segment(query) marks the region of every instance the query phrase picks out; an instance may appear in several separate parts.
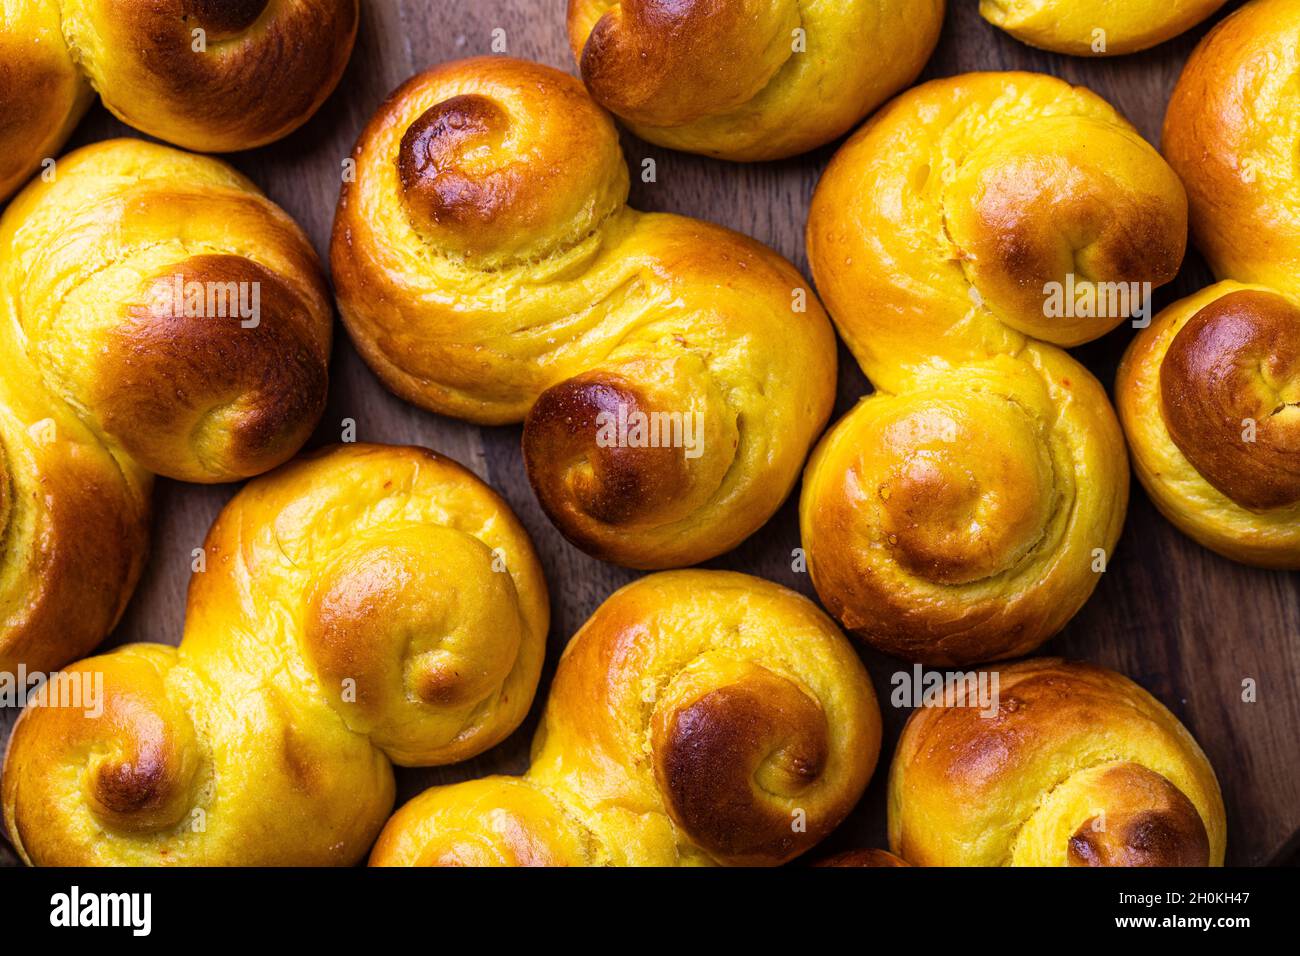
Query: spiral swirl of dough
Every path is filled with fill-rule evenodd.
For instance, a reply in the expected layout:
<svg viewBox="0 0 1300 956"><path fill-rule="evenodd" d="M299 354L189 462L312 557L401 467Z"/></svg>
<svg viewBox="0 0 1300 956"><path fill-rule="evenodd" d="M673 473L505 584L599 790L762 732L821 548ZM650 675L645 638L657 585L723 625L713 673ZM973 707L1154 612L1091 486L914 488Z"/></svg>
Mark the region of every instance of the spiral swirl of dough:
<svg viewBox="0 0 1300 956"><path fill-rule="evenodd" d="M338 83L352 51L360 14L359 0L5 0L0 15L0 119L0 201L7 197L45 160L57 154L97 92L108 109L129 125L173 144L201 152L230 152L254 148L288 135L314 114Z"/></svg>
<svg viewBox="0 0 1300 956"><path fill-rule="evenodd" d="M1226 823L1218 782L1202 750L1178 720L1146 691L1115 672L1091 665L1044 658L1021 662L999 670L997 712L991 716L965 698L965 688L943 706L920 708L907 722L891 767L889 786L889 827L891 848L914 866L1220 866L1224 859Z"/></svg>
<svg viewBox="0 0 1300 956"><path fill-rule="evenodd" d="M939 37L945 3L941 0L576 0L568 0L568 31L572 49L588 88L599 103L628 122L641 138L664 146L732 160L771 160L805 152L840 136L889 97L911 83L922 70Z"/></svg>
<svg viewBox="0 0 1300 956"><path fill-rule="evenodd" d="M1145 289L1171 280L1186 249L1186 200L1176 175L1115 110L1092 93L1044 75L988 72L935 81L902 95L849 140L832 161L814 197L807 233L813 274L837 326L876 389L825 436L806 469L801 508L803 541L813 582L827 607L849 628L885 652L936 664L998 659L1028 653L1061 628L1089 597L1119 537L1127 502L1128 472L1121 432L1101 384L1061 349L1101 336L1135 313Z"/></svg>
<svg viewBox="0 0 1300 956"><path fill-rule="evenodd" d="M833 402L836 360L833 332L819 304L790 264L753 240L682 216L638 213L627 206L628 176L613 124L574 79L547 67L502 57L446 63L412 79L390 96L355 147L356 180L343 186L332 243L332 262L343 318L360 352L391 390L424 408L486 424L525 421L523 446L529 477L547 514L572 542L602 559L644 569L694 564L732 548L764 523L787 496Z"/></svg>
<svg viewBox="0 0 1300 956"><path fill-rule="evenodd" d="M0 670L53 668L90 651L113 627L134 587L146 549L148 498L153 473L194 482L227 482L261 473L287 460L308 437L324 407L333 313L318 259L301 230L249 182L224 163L137 141L114 140L78 150L60 160L54 181L37 180L12 201L0 221L0 469L7 488L0 514L5 546L0 558Z"/></svg>
<svg viewBox="0 0 1300 956"><path fill-rule="evenodd" d="M205 566L192 578L184 637L179 648L140 643L72 666L82 697L52 696L26 708L13 731L0 791L6 829L24 860L35 865L348 865L363 857L392 808L392 764L435 765L466 759L502 740L527 714L540 672L549 615L545 584L529 539L502 499L460 465L419 448L346 445L301 459L245 487L222 512L204 543Z"/></svg>
<svg viewBox="0 0 1300 956"><path fill-rule="evenodd" d="M590 618L565 650L534 745L532 765L523 777L494 777L428 790L397 811L370 857L373 865L577 865L780 864L805 851L832 830L857 802L874 768L880 741L879 711L867 673L835 625L802 596L760 579L728 572L680 571L648 576L613 594Z"/></svg>
<svg viewBox="0 0 1300 956"><path fill-rule="evenodd" d="M1131 345L1118 372L1116 388L1120 414L1131 445L1136 473L1161 512L1174 524L1202 544L1232 559L1263 567L1300 569L1300 308L1294 300L1264 286L1224 281L1170 306Z"/></svg>

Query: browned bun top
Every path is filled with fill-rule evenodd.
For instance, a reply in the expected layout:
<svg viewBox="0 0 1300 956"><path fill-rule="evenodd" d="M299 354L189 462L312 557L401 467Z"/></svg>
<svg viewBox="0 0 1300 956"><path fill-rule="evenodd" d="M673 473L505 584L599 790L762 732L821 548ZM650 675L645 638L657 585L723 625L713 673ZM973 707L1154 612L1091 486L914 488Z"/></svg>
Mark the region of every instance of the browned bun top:
<svg viewBox="0 0 1300 956"><path fill-rule="evenodd" d="M351 52L359 20L359 0L82 0L64 0L64 32L108 108L131 125L178 145L209 153L253 148L286 135L310 118L338 83Z"/></svg>
<svg viewBox="0 0 1300 956"><path fill-rule="evenodd" d="M1098 780L1098 788L1105 796L1105 811L1091 816L1080 824L1068 841L1068 858L1070 866L1147 867L1205 867L1210 863L1210 846L1206 828L1197 810L1185 794L1164 777L1138 764L1120 763L1106 768Z"/></svg>
<svg viewBox="0 0 1300 956"><path fill-rule="evenodd" d="M723 679L688 684L672 702L673 707L657 709L651 733L656 776L672 819L706 851L721 858L786 855L793 844L789 811L768 797L795 799L826 772L829 747L827 717L820 705L794 682L757 665L744 665L719 676Z"/></svg>
<svg viewBox="0 0 1300 956"><path fill-rule="evenodd" d="M568 0L567 25L570 46L593 98L628 122L637 134L660 145L740 161L760 161L792 156L837 138L919 74L939 38L945 0L875 0L832 3L801 0Z"/></svg>
<svg viewBox="0 0 1300 956"><path fill-rule="evenodd" d="M787 861L828 835L857 801L871 771L880 737L870 681L842 635L814 605L784 588L748 576L718 572L679 571L645 577L610 597L570 642L555 681L529 778L570 788L573 767L591 767L574 799L583 806L607 793L610 804L642 800L632 794L651 792L677 835L676 858L744 865L770 865ZM631 862L663 860L642 834L626 832L617 813L580 813L595 834Z"/></svg>
<svg viewBox="0 0 1300 956"><path fill-rule="evenodd" d="M532 257L584 239L601 221L620 208L627 193L627 175L614 126L574 78L530 62L492 57L446 64L415 77L394 92L363 135L359 149L371 142L384 151L397 135L394 159L400 198L413 227L440 251L507 261L513 256Z"/></svg>
<svg viewBox="0 0 1300 956"><path fill-rule="evenodd" d="M290 218L232 169L219 162L137 140L115 140L78 150L59 161L59 175L50 182L36 182L13 202L0 230L2 272L16 304L14 315L23 334L20 348L62 399L71 401L98 430L148 471L188 481L228 481L263 472L287 460L305 442L324 407L332 328L329 290L313 248Z"/></svg>
<svg viewBox="0 0 1300 956"><path fill-rule="evenodd" d="M594 98L613 112L632 121L652 126L674 126L738 107L758 93L791 55L790 33L799 25L797 5L786 0L758 3L741 0L628 0L610 5L587 38L580 57L581 73Z"/></svg>
<svg viewBox="0 0 1300 956"><path fill-rule="evenodd" d="M1198 472L1215 488L1244 508L1262 510L1300 502L1300 308L1279 294L1245 289L1225 295L1206 305L1180 328L1169 347L1160 370L1161 409L1172 439Z"/></svg>
<svg viewBox="0 0 1300 956"><path fill-rule="evenodd" d="M440 65L409 80L390 96L364 130L354 152L357 176L342 189L331 242L332 273L344 322L361 354L392 390L427 409L491 425L525 421L523 448L529 476L545 511L573 543L605 560L648 570L694 564L733 548L772 514L793 486L808 449L833 405L834 339L824 313L793 266L755 240L682 216L640 213L626 206L630 179L614 124L575 78L540 64L499 57L479 57Z"/></svg>
<svg viewBox="0 0 1300 956"><path fill-rule="evenodd" d="M1147 692L1117 673L1085 663L1036 658L988 672L996 713L972 698L969 683L940 705L916 709L904 729L890 774L890 847L914 865L1127 866L1202 866L1223 864L1226 824L1217 780L1203 752L1178 720Z"/></svg>
<svg viewBox="0 0 1300 956"><path fill-rule="evenodd" d="M317 315L326 290L320 286L316 301L305 301L299 291L265 268L236 254L193 255L154 277L148 301L126 305L127 319L107 335L91 397L107 431L118 436L131 455L151 470L191 480L226 480L258 474L284 461L305 442L326 404L328 347L321 339ZM195 465L179 468L175 448L188 443ZM257 314L245 319L239 309L257 301Z"/></svg>
<svg viewBox="0 0 1300 956"><path fill-rule="evenodd" d="M596 372L576 376L543 392L526 419L523 446L529 478L547 515L574 541L593 553L602 553L601 529L635 532L638 527L675 518L699 495L696 485L709 462L694 462L670 441L637 446L601 441L601 430L609 424L642 416L648 422L660 407L680 407L681 403L657 395L653 383L639 383L619 374Z"/></svg>

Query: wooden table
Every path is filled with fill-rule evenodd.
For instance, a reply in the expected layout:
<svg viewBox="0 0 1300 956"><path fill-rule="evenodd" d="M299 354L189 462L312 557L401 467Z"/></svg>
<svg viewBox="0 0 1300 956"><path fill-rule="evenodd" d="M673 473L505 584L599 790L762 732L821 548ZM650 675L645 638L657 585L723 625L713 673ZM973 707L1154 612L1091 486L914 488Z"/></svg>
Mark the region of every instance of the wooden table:
<svg viewBox="0 0 1300 956"><path fill-rule="evenodd" d="M1189 541L1159 517L1137 484L1122 542L1092 601L1043 652L1099 662L1133 677L1171 708L1201 742L1218 774L1229 811L1229 863L1257 866L1290 858L1300 839L1300 575L1254 570L1223 560ZM444 60L491 52L494 29L504 29L510 53L574 71L563 30L565 0L367 0L357 50L339 90L312 121L284 142L231 159L302 223L324 258L344 160L362 126L387 93L413 73ZM435 783L521 770L555 661L567 639L607 594L638 575L591 559L568 544L541 514L523 471L519 427L484 429L419 411L386 393L340 331L333 355L331 401L312 445L339 440L342 419L356 419L359 440L423 444L463 461L505 495L532 534L548 576L554 609L547 668L530 720L501 746L460 766L398 772L400 801ZM802 233L810 196L834 146L792 160L746 167L651 147L625 134L625 152L634 165L649 155L658 161L658 183L646 184L633 177L632 204L642 209L683 212L743 231L776 248L808 273ZM1104 61L1074 59L1031 50L984 23L973 0L952 0L942 40L926 72L926 78L975 70L1022 69L1048 72L1090 87L1119 107L1151 142L1157 142L1167 97L1203 28L1145 54ZM163 481L157 491L153 557L132 606L108 646L135 641L179 641L191 552L235 487L200 488ZM888 705L889 676L904 664L863 649L884 708L885 747L869 792L851 817L817 852L885 844L884 783L891 752L907 713ZM749 571L813 595L807 575L791 571L790 553L800 542L794 498L756 536L709 566ZM1124 327L1076 353L1109 386L1131 330ZM847 351L841 349L838 419L869 387ZM1211 275L1193 252L1173 287L1160 291L1157 307L1208 284ZM131 132L97 106L74 135L73 146ZM1242 681L1257 681L1258 701L1242 701Z"/></svg>

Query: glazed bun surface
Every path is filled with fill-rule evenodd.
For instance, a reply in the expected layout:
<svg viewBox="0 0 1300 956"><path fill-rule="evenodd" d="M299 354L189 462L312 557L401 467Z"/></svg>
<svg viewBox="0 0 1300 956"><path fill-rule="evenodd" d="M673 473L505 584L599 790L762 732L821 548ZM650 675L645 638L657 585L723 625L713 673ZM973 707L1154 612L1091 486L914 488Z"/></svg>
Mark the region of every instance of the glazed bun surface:
<svg viewBox="0 0 1300 956"><path fill-rule="evenodd" d="M221 162L134 140L113 140L78 150L60 160L54 181L36 180L11 202L0 221L0 351L0 532L6 544L0 559L0 671L25 663L31 670L48 670L90 651L114 626L134 588L146 550L148 498L153 473L193 482L228 482L261 473L289 459L309 436L325 404L332 315L329 294L317 257L300 229L246 179Z"/></svg>
<svg viewBox="0 0 1300 956"><path fill-rule="evenodd" d="M1132 450L1135 470L1160 511L1185 533L1224 556L1256 566L1300 569L1300 305L1268 287L1225 281L1170 306L1129 347L1117 377L1117 403Z"/></svg>
<svg viewBox="0 0 1300 956"><path fill-rule="evenodd" d="M482 58L444 64L407 82L379 109L356 146L357 181L344 184L332 238L332 265L343 318L361 354L392 391L426 409L488 425L525 421L523 448L529 477L546 513L572 542L597 557L640 569L694 564L728 550L759 528L786 497L833 404L836 363L834 336L825 314L797 271L776 253L738 234L682 216L638 213L626 205L629 181L613 123L575 79L545 66L503 58Z"/></svg>
<svg viewBox="0 0 1300 956"><path fill-rule="evenodd" d="M55 157L97 92L110 111L129 125L175 145L201 152L232 152L254 148L286 136L310 118L338 84L353 49L360 13L359 0L6 0L0 12L0 126L0 201L18 188L43 161Z"/></svg>
<svg viewBox="0 0 1300 956"><path fill-rule="evenodd" d="M911 83L922 70L938 39L944 13L944 0L691 0L682 3L665 0L568 0L569 39L584 81L597 102L626 121L640 137L660 145L726 159L748 161L778 159L805 152L840 136L890 96Z"/></svg>
<svg viewBox="0 0 1300 956"><path fill-rule="evenodd" d="M1209 17L1224 5L1227 0L1126 0L1099 3L1094 0L980 0L980 12L984 18L1027 44L1060 53L1083 56L1103 56L1127 54L1147 49L1186 31Z"/></svg>
<svg viewBox="0 0 1300 956"><path fill-rule="evenodd" d="M1089 597L1117 543L1127 504L1128 472L1122 435L1104 390L1091 374L1059 348L1090 341L1137 314L1146 289L1172 280L1186 251L1186 198L1174 172L1113 108L1089 91L1037 73L983 73L930 82L898 97L849 140L833 159L814 196L807 230L813 276L837 327L876 389L825 435L806 468L801 505L803 542L814 583L825 604L842 623L881 650L928 664L964 663L1025 655L1063 627Z"/></svg>
<svg viewBox="0 0 1300 956"><path fill-rule="evenodd" d="M1300 147L1293 120L1300 103L1294 88L1300 69L1300 3L1257 0L1231 15L1206 36L1188 62L1171 99L1164 129L1164 152L1187 186L1195 240L1221 282L1170 306L1133 342L1120 368L1116 393L1138 476L1164 516L1196 540L1230 559L1271 568L1300 568L1300 254L1300 191L1295 182L1295 153Z"/></svg>
<svg viewBox="0 0 1300 956"><path fill-rule="evenodd" d="M57 154L91 102L93 93L66 44L61 30L59 0L10 0L0 6L0 62L6 66L0 73L0 202L17 190L44 162Z"/></svg>
<svg viewBox="0 0 1300 956"><path fill-rule="evenodd" d="M539 677L548 622L545 583L528 537L500 497L460 465L421 449L346 444L299 460L247 485L225 508L204 542L205 566L191 581L185 634L179 647L139 643L71 666L67 674L103 681L96 708L69 706L62 700L27 706L15 727L4 765L0 797L7 833L24 860L34 865L349 865L363 857L393 806L392 764L435 765L468 759L503 739L526 715Z"/></svg>
<svg viewBox="0 0 1300 956"><path fill-rule="evenodd" d="M1191 210L1191 224L1196 243L1218 278L1265 285L1296 298L1300 295L1300 189L1295 168L1299 136L1292 121L1300 105L1295 79L1300 75L1300 3L1295 0L1255 0L1228 17L1206 36L1189 59L1171 98L1164 125L1163 150L1186 186Z"/></svg>
<svg viewBox="0 0 1300 956"><path fill-rule="evenodd" d="M949 705L917 710L906 724L891 768L889 786L890 848L916 866L1222 866L1227 823L1217 780L1203 752L1183 726L1152 696L1122 675L1088 664L1038 658L1000 669L997 713L990 718L958 692Z"/></svg>
<svg viewBox="0 0 1300 956"><path fill-rule="evenodd" d="M769 582L730 572L682 571L645 576L612 595L573 637L561 660L525 776L490 778L430 789L403 806L388 823L371 856L371 865L779 865L807 850L833 829L856 804L874 768L880 741L880 717L870 680L849 644L830 620L805 598Z"/></svg>

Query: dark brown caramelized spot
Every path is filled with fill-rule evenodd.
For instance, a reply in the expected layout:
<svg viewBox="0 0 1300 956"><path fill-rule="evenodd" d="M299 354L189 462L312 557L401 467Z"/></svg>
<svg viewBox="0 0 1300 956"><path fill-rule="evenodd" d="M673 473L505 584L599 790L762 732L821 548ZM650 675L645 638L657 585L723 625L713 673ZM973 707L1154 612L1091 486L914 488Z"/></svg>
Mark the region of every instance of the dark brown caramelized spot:
<svg viewBox="0 0 1300 956"><path fill-rule="evenodd" d="M407 203L418 215L436 223L470 224L491 222L512 198L516 184L508 169L491 169L477 176L461 167L466 154L483 145L497 146L509 120L498 105L484 96L467 94L453 97L429 108L409 127L402 140L398 158L398 172Z"/></svg>
<svg viewBox="0 0 1300 956"><path fill-rule="evenodd" d="M1219 491L1244 508L1260 512L1300 502L1300 309L1278 294L1240 290L1212 302L1184 324L1169 347L1160 372L1162 411L1172 440L1197 471Z"/></svg>
<svg viewBox="0 0 1300 956"><path fill-rule="evenodd" d="M527 416L523 442L528 475L548 515L567 533L582 535L581 524L591 521L609 525L633 526L686 493L690 474L681 448L639 446L619 434L619 421L649 420L653 410L643 393L631 382L619 376L591 373L568 380L545 391Z"/></svg>
<svg viewBox="0 0 1300 956"><path fill-rule="evenodd" d="M736 861L780 861L817 841L834 822L808 816L805 832L796 827L793 809L801 793L821 776L828 760L829 746L826 718L819 704L790 681L758 666L749 666L741 678L657 715L653 736L657 777L672 818L698 845L719 858Z"/></svg>
<svg viewBox="0 0 1300 956"><path fill-rule="evenodd" d="M220 39L239 34L254 25L267 8L269 0L185 0L185 18L193 21L209 33L211 39Z"/></svg>
<svg viewBox="0 0 1300 956"><path fill-rule="evenodd" d="M1108 800L1104 815L1091 817L1079 827L1069 840L1068 861L1071 866L1143 867L1199 867L1208 865L1210 852L1208 835L1201 817L1189 799L1168 779L1144 767L1129 763L1119 765L1108 771L1102 781Z"/></svg>
<svg viewBox="0 0 1300 956"><path fill-rule="evenodd" d="M106 429L118 437L132 454L153 471L188 480L229 480L262 472L288 458L308 436L325 404L328 362L308 308L296 291L264 267L237 255L199 255L180 263L155 277L142 301L128 307L128 320L111 333L96 378L96 402ZM177 471L178 459L193 455L196 465Z"/></svg>

